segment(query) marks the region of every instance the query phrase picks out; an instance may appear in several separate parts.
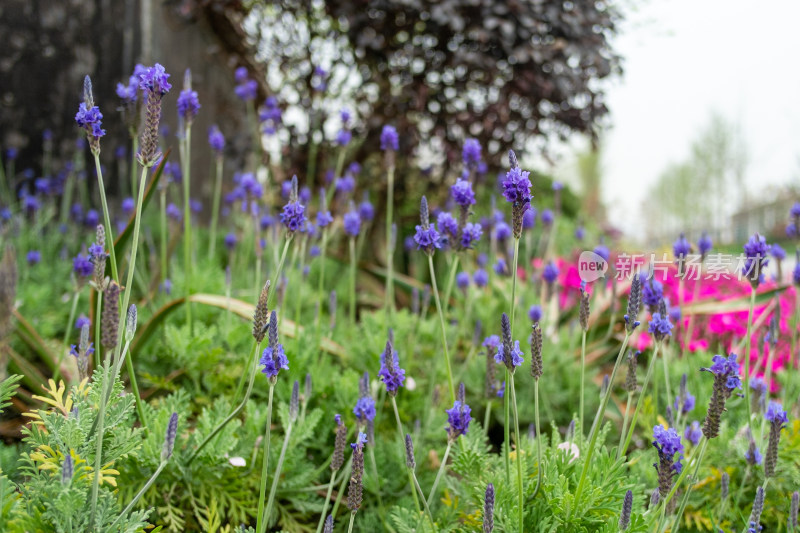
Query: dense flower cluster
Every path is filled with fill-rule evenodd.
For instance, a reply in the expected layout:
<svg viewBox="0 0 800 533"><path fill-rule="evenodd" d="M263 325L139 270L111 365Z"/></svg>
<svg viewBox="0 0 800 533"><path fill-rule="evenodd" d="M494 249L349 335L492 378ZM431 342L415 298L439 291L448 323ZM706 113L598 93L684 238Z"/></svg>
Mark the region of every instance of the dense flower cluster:
<svg viewBox="0 0 800 533"><path fill-rule="evenodd" d="M398 353L393 348L392 344L387 341L385 349L380 356L381 367L378 375L382 382L386 385L387 393L391 396L395 396L405 380L405 370L400 367Z"/></svg>

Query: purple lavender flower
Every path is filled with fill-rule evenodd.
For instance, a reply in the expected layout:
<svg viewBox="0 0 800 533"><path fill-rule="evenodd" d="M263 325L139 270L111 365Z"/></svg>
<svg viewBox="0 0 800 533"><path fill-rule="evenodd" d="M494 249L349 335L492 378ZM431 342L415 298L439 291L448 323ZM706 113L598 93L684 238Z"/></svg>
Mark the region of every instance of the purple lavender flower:
<svg viewBox="0 0 800 533"><path fill-rule="evenodd" d="M499 241L504 241L509 238L512 234L512 228L505 222L501 221L496 224L494 229L495 235L495 239Z"/></svg>
<svg viewBox="0 0 800 533"><path fill-rule="evenodd" d="M672 482L674 475L680 474L682 467L681 461L684 448L679 436L673 428L665 429L662 425L654 426L653 433L654 437L653 446L658 450L659 462L655 465L658 472L659 486L659 494L662 499L666 497L672 488ZM677 462L675 459L675 454L679 455Z"/></svg>
<svg viewBox="0 0 800 533"><path fill-rule="evenodd" d="M503 195L506 200L513 204L518 204L529 205L531 198L530 192L531 184L529 177L530 173L527 171L522 171L518 166L509 170L502 182Z"/></svg>
<svg viewBox="0 0 800 533"><path fill-rule="evenodd" d="M179 95L177 101L177 107L179 116L185 121L190 122L197 114L201 106L199 102L198 95L196 91L189 89L183 89Z"/></svg>
<svg viewBox="0 0 800 533"><path fill-rule="evenodd" d="M579 226L575 229L574 236L578 241L582 241L585 237L585 229L583 226Z"/></svg>
<svg viewBox="0 0 800 533"><path fill-rule="evenodd" d="M697 446L699 442L702 435L700 424L698 421L694 421L686 427L684 434L684 438L688 441L692 443L692 445Z"/></svg>
<svg viewBox="0 0 800 533"><path fill-rule="evenodd" d="M701 370L711 372L714 376L714 382L708 410L703 427L703 434L709 439L718 436L722 412L725 410L725 404L728 398L732 395L734 390L741 387L741 381L739 375L739 365L735 354L731 354L728 358L717 354L712 359L712 365L708 368L701 368Z"/></svg>
<svg viewBox="0 0 800 533"><path fill-rule="evenodd" d="M449 212L443 211L438 214L437 219L437 228L440 234L449 236L450 238L455 239L458 233L458 223L454 217Z"/></svg>
<svg viewBox="0 0 800 533"><path fill-rule="evenodd" d="M603 258L607 263L610 258L610 251L608 247L601 243L594 248L593 252Z"/></svg>
<svg viewBox="0 0 800 533"><path fill-rule="evenodd" d="M360 424L365 424L369 421L373 421L376 415L375 402L370 396L362 396L357 402L353 410L353 412Z"/></svg>
<svg viewBox="0 0 800 533"><path fill-rule="evenodd" d="M402 387L405 380L405 370L400 368L398 354L388 340L384 351L380 356L381 367L378 374L381 381L386 385L387 393L391 396L396 396L400 387Z"/></svg>
<svg viewBox="0 0 800 533"><path fill-rule="evenodd" d="M744 457L747 463L753 466L761 464L763 459L762 455L759 449L754 440L753 441L751 437L748 448L744 453Z"/></svg>
<svg viewBox="0 0 800 533"><path fill-rule="evenodd" d="M551 285L557 280L560 272L558 268L554 262L550 261L544 268L542 273L542 277L544 281Z"/></svg>
<svg viewBox="0 0 800 533"><path fill-rule="evenodd" d="M471 407L462 401L456 400L452 408L447 410L448 420L448 427L446 428L448 435L449 442L454 442L458 437L467 433L470 421L472 420L471 413Z"/></svg>
<svg viewBox="0 0 800 533"><path fill-rule="evenodd" d="M694 408L696 404L696 397L687 391L686 390L685 395L681 395L675 398L673 407L676 412L680 412L685 415L691 412Z"/></svg>
<svg viewBox="0 0 800 533"><path fill-rule="evenodd" d="M41 255L40 251L36 250L30 250L26 255L26 260L29 266L33 266L37 264L41 261Z"/></svg>
<svg viewBox="0 0 800 533"><path fill-rule="evenodd" d="M468 207L476 203L475 195L470 182L461 178L458 178L455 184L451 186L451 195L456 204L462 207Z"/></svg>
<svg viewBox="0 0 800 533"><path fill-rule="evenodd" d="M225 235L224 240L224 244L226 248L230 251L234 249L238 241L237 236L232 232L230 232Z"/></svg>
<svg viewBox="0 0 800 533"><path fill-rule="evenodd" d="M510 361L512 366L515 367L520 366L524 361L522 355L524 355L519 346L519 341L515 340L513 348L510 353ZM495 362L501 364L506 362L505 351L502 345L498 348L498 352L495 356Z"/></svg>
<svg viewBox="0 0 800 533"><path fill-rule="evenodd" d="M236 71L235 76L238 83L234 90L235 93L238 98L244 101L252 101L256 99L258 88L258 83L254 80L249 78L247 70L245 67L239 67Z"/></svg>
<svg viewBox="0 0 800 533"><path fill-rule="evenodd" d="M775 259L780 262L786 258L786 253L781 246L776 243L770 246L770 255Z"/></svg>
<svg viewBox="0 0 800 533"><path fill-rule="evenodd" d="M481 160L481 146L478 140L473 138L467 138L464 143L462 151L462 158L465 165L477 165Z"/></svg>
<svg viewBox="0 0 800 533"><path fill-rule="evenodd" d="M145 109L145 125L142 133L141 148L137 158L143 167L152 167L159 159L161 155L158 148L159 123L161 115L161 98L172 88L168 80L170 75L165 72L164 67L157 63L153 67L145 68L139 76L140 87L144 90L147 95Z"/></svg>
<svg viewBox="0 0 800 533"><path fill-rule="evenodd" d="M348 172L342 177L336 178L334 186L337 193L348 193L353 192L356 186L355 178L352 174Z"/></svg>
<svg viewBox="0 0 800 533"><path fill-rule="evenodd" d="M529 310L528 315L531 322L536 323L540 322L543 315L542 307L538 305L532 305Z"/></svg>
<svg viewBox="0 0 800 533"><path fill-rule="evenodd" d="M417 245L418 250L424 250L427 254L432 255L436 249L441 248L441 237L439 233L429 222L429 216L427 200L425 196L421 197L420 212L420 216L421 224L416 226L416 232L414 236L414 241Z"/></svg>
<svg viewBox="0 0 800 533"><path fill-rule="evenodd" d="M763 269L767 266L770 247L766 242L766 238L755 233L744 246L744 251L746 256L746 260L741 273L749 280L753 288L757 288L763 279Z"/></svg>
<svg viewBox="0 0 800 533"><path fill-rule="evenodd" d="M489 279L488 274L484 269L480 268L475 271L473 275L473 281L477 287L481 288L485 287L488 283Z"/></svg>
<svg viewBox="0 0 800 533"><path fill-rule="evenodd" d="M166 214L169 218L177 222L182 219L182 214L180 209L173 203L169 203L165 210Z"/></svg>
<svg viewBox="0 0 800 533"><path fill-rule="evenodd" d="M658 341L664 340L664 337L669 336L673 327L669 320L668 316L661 317L661 313L655 312L652 316L651 320L649 324L648 332Z"/></svg>
<svg viewBox="0 0 800 533"><path fill-rule="evenodd" d="M458 288L465 291L469 286L470 281L470 277L467 272L461 271L456 276L456 284Z"/></svg>
<svg viewBox="0 0 800 533"><path fill-rule="evenodd" d="M481 226L477 224L469 222L464 225L461 238L461 247L465 249L469 249L480 240L483 232Z"/></svg>
<svg viewBox="0 0 800 533"><path fill-rule="evenodd" d="M91 321L89 319L86 315L82 314L76 319L75 324L75 328L79 330L81 330L82 329L84 325L91 325Z"/></svg>
<svg viewBox="0 0 800 533"><path fill-rule="evenodd" d="M135 202L132 197L126 197L122 202L121 207L124 215L128 215L132 214L135 208Z"/></svg>
<svg viewBox="0 0 800 533"><path fill-rule="evenodd" d="M679 237L673 244L673 251L676 261L685 261L691 252L691 245L687 239L686 240L685 234L681 233Z"/></svg>
<svg viewBox="0 0 800 533"><path fill-rule="evenodd" d="M498 258L496 262L493 266L493 270L499 275L506 276L510 275L510 271L504 258Z"/></svg>
<svg viewBox="0 0 800 533"><path fill-rule="evenodd" d="M380 149L384 151L390 150L397 151L399 147L399 137L397 131L394 126L388 125L384 125L380 137Z"/></svg>
<svg viewBox="0 0 800 533"><path fill-rule="evenodd" d="M547 227L551 226L554 221L554 215L552 209L544 209L541 214L541 220L543 224Z"/></svg>
<svg viewBox="0 0 800 533"><path fill-rule="evenodd" d="M781 431L788 422L788 418L787 414L782 408L780 403L772 401L768 406L765 415L765 419L770 422L770 430L764 468L765 477L769 478L774 476L778 457L778 449Z"/></svg>
<svg viewBox="0 0 800 533"><path fill-rule="evenodd" d="M375 214L375 209L373 205L366 196L364 198L358 207L358 214L362 221L367 222L373 222Z"/></svg>
<svg viewBox="0 0 800 533"><path fill-rule="evenodd" d="M642 302L654 313L659 307L660 303L663 298L663 284L650 277L645 273L640 273L640 279L642 283Z"/></svg>
<svg viewBox="0 0 800 533"><path fill-rule="evenodd" d="M159 290L165 294L170 295L171 293L172 288L172 284L171 280L167 278L161 284L159 288Z"/></svg>
<svg viewBox="0 0 800 533"><path fill-rule="evenodd" d="M216 152L218 156L222 155L225 145L225 138L221 131L217 125L212 125L209 129L208 137L208 141L211 148Z"/></svg>
<svg viewBox="0 0 800 533"><path fill-rule="evenodd" d="M168 80L170 75L166 73L164 67L157 63L153 67L145 68L140 75L140 87L155 95L162 96L166 94L172 87Z"/></svg>
<svg viewBox="0 0 800 533"><path fill-rule="evenodd" d="M697 243L699 253L701 254L701 258L704 259L712 249L713 243L711 237L704 231Z"/></svg>
<svg viewBox="0 0 800 533"><path fill-rule="evenodd" d="M343 128L338 131L335 141L339 146L347 146L352 139L352 132L345 128Z"/></svg>
<svg viewBox="0 0 800 533"><path fill-rule="evenodd" d="M345 214L343 218L343 222L344 230L347 235L351 237L355 237L359 234L361 226L361 219L358 212L353 209Z"/></svg>
<svg viewBox="0 0 800 533"><path fill-rule="evenodd" d="M298 200L297 185L297 176L292 177L292 192L290 196L289 201L284 207L280 216L281 221L290 233L293 233L304 228L306 223L305 208Z"/></svg>
<svg viewBox="0 0 800 533"><path fill-rule="evenodd" d="M522 222L523 229L533 229L535 226L537 210L530 205L527 210L524 212Z"/></svg>
<svg viewBox="0 0 800 533"><path fill-rule="evenodd" d="M82 253L78 253L73 260L73 270L75 274L79 279L83 278L87 278L93 274L94 267L88 254Z"/></svg>
<svg viewBox="0 0 800 533"><path fill-rule="evenodd" d="M274 384L280 369L289 370L288 360L284 352L283 345L278 342L277 312L273 310L270 314L270 320L268 328L269 342L268 346L264 350L259 363L265 367L262 371L270 380L270 382Z"/></svg>
<svg viewBox="0 0 800 533"><path fill-rule="evenodd" d="M519 341L512 341L512 336L509 318L507 314L503 312L501 320L502 343L498 348L497 354L495 356L495 362L504 364L509 371L513 374L516 368L524 362L522 355L524 355L519 346Z"/></svg>
<svg viewBox="0 0 800 533"><path fill-rule="evenodd" d="M268 135L274 135L277 131L282 122L282 112L277 100L274 96L270 96L265 101L265 105L259 112L259 120L261 124L262 132Z"/></svg>
<svg viewBox="0 0 800 533"><path fill-rule="evenodd" d="M79 110L75 117L77 125L85 129L87 134L90 138L90 143L92 139L96 140L102 137L106 134L106 130L102 129L102 120L103 116L99 109L99 107L95 106L87 109L86 103L81 102L79 106Z"/></svg>

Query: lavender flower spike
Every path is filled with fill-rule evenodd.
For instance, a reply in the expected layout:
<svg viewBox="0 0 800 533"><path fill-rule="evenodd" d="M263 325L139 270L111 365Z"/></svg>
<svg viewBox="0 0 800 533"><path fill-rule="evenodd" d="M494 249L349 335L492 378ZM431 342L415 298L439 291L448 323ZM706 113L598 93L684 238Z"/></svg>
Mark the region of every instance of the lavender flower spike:
<svg viewBox="0 0 800 533"><path fill-rule="evenodd" d="M631 516L633 500L633 494L631 490L628 490L625 495L618 525L620 530L623 531L627 530L630 524L630 520Z"/></svg>
<svg viewBox="0 0 800 533"><path fill-rule="evenodd" d="M323 529L323 533L333 533L334 531L334 524L333 517L332 515L328 515L328 516L325 520Z"/></svg>
<svg viewBox="0 0 800 533"><path fill-rule="evenodd" d="M406 434L405 437L406 466L411 470L415 470L416 464L414 454L413 442L410 434Z"/></svg>
<svg viewBox="0 0 800 533"><path fill-rule="evenodd" d="M702 431L705 437L709 439L719 436L721 415L725 408L726 401L732 395L734 390L741 387L741 381L739 377L739 365L735 354L731 354L727 359L720 355L715 355L712 359L713 363L711 367L700 369L711 372L714 376L714 382L708 410Z"/></svg>
<svg viewBox="0 0 800 533"><path fill-rule="evenodd" d="M495 357L495 362L505 364L506 368L513 374L516 368L521 365L524 361L522 357L523 353L519 346L519 341L513 341L513 347L512 344L510 322L506 313L503 313L501 319L501 326L503 343L498 347L498 351Z"/></svg>
<svg viewBox="0 0 800 533"><path fill-rule="evenodd" d="M363 497L363 487L364 457L363 450L367 440L366 434L360 432L355 443L351 444L352 452L352 463L351 476L348 491L348 507L352 513L357 512L361 505Z"/></svg>
<svg viewBox="0 0 800 533"><path fill-rule="evenodd" d="M782 408L781 404L773 401L768 405L765 417L770 423L770 429L766 457L764 463L764 474L766 478L774 477L777 460L780 435L782 430L788 422L787 414Z"/></svg>
<svg viewBox="0 0 800 533"><path fill-rule="evenodd" d="M530 204L531 198L530 190L531 184L528 171L522 171L516 163L516 157L511 150L509 156L511 167L502 183L503 195L506 200L512 204L512 224L514 237L518 240L521 236L522 228L522 221L524 213Z"/></svg>
<svg viewBox="0 0 800 533"><path fill-rule="evenodd" d="M493 484L489 483L486 488L485 495L483 517L483 533L492 533L494 528L494 520L495 490Z"/></svg>
<svg viewBox="0 0 800 533"><path fill-rule="evenodd" d="M629 335L641 324L637 319L641 306L641 292L642 286L640 276L634 275L631 283L630 294L627 308L627 312L624 316L626 324L626 330Z"/></svg>
<svg viewBox="0 0 800 533"><path fill-rule="evenodd" d="M278 342L277 312L273 310L270 314L270 320L268 329L269 335L269 342L267 348L264 349L259 364L266 366L262 371L269 379L272 384L276 383L278 374L281 369L289 370L288 361L284 351L283 345Z"/></svg>
<svg viewBox="0 0 800 533"><path fill-rule="evenodd" d="M105 292L101 320L101 345L107 349L112 349L117 345L118 337L120 315L119 314L119 303L120 287L115 281L111 281Z"/></svg>
<svg viewBox="0 0 800 533"><path fill-rule="evenodd" d="M661 498L666 497L672 488L673 481L673 477L681 472L682 467L681 463L683 448L680 438L674 428L666 429L663 426L659 425L654 427L653 433L654 437L653 446L658 450L659 461L655 466L658 472L659 485L658 490ZM676 453L679 457L675 462Z"/></svg>
<svg viewBox="0 0 800 533"><path fill-rule="evenodd" d="M387 393L394 398L405 380L405 370L400 368L398 355L397 351L393 349L391 342L387 341L384 352L380 355L381 367L378 374L382 382L386 385Z"/></svg>
<svg viewBox="0 0 800 533"><path fill-rule="evenodd" d="M741 273L749 280L753 289L757 288L763 279L763 271L768 263L768 255L770 251L770 247L766 242L765 237L755 233L744 246L744 251L746 256L746 260Z"/></svg>
<svg viewBox="0 0 800 533"><path fill-rule="evenodd" d="M152 67L146 68L140 76L140 86L146 94L145 117L145 125L142 132L141 149L137 157L140 164L145 167L152 167L162 157L158 149L158 130L161 113L161 106L162 98L171 88L171 84L167 81L170 75L166 73L164 67L157 63Z"/></svg>
<svg viewBox="0 0 800 533"><path fill-rule="evenodd" d="M341 415L336 414L334 418L336 423L334 452L332 458L330 466L331 470L338 471L342 466L344 462L344 452L347 435L347 431L346 427L342 422Z"/></svg>
<svg viewBox="0 0 800 533"><path fill-rule="evenodd" d="M165 439L162 450L161 457L162 462L168 461L172 456L177 435L178 417L177 412L173 412L170 417L165 435Z"/></svg>
<svg viewBox="0 0 800 533"><path fill-rule="evenodd" d="M436 249L441 248L441 238L439 233L434 227L430 225L428 206L426 197L422 196L420 204L420 218L421 224L416 226L416 232L413 238L418 250L422 250L429 255L432 255Z"/></svg>
<svg viewBox="0 0 800 533"><path fill-rule="evenodd" d="M765 495L763 486L759 486L756 491L756 495L754 501L750 517L748 523L748 533L758 533L762 528L760 525L760 520L764 505L764 499Z"/></svg>
<svg viewBox="0 0 800 533"><path fill-rule="evenodd" d="M305 207L300 202L298 198L298 190L297 176L293 176L291 183L291 191L289 201L283 208L281 213L280 218L290 235L297 231L304 229L306 222Z"/></svg>
<svg viewBox="0 0 800 533"><path fill-rule="evenodd" d="M470 421L472 420L471 413L471 408L466 404L463 393L463 383L460 388L458 398L451 409L447 410L449 427L447 426L448 440L453 443L458 437L467 433Z"/></svg>
<svg viewBox="0 0 800 533"><path fill-rule="evenodd" d="M86 131L88 141L93 154L100 154L100 149L99 139L106 134L101 122L103 116L98 107L94 105L91 81L88 75L84 78L84 100L79 106L79 110L75 117L76 123Z"/></svg>

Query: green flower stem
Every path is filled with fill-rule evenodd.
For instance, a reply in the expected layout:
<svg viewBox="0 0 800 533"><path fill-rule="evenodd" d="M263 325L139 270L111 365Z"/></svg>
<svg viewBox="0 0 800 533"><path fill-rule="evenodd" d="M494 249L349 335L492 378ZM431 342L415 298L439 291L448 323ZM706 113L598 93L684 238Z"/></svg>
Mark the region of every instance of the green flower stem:
<svg viewBox="0 0 800 533"><path fill-rule="evenodd" d="M223 157L219 154L216 158L216 169L214 191L212 203L212 215L210 233L209 260L213 260L215 254L217 238L217 231L219 215L223 168Z"/></svg>
<svg viewBox="0 0 800 533"><path fill-rule="evenodd" d="M391 320L394 310L395 302L394 297L393 262L394 248L392 241L392 235L394 191L394 181L395 167L393 163L387 170L387 201L386 210L387 214L386 227L386 240L387 254L386 265L387 271L385 293L385 308L387 315Z"/></svg>
<svg viewBox="0 0 800 533"><path fill-rule="evenodd" d="M743 490L746 485L750 475L751 471L751 465L748 463L746 467L745 472L742 478L742 482L737 490L736 496L735 496L732 509L739 509L738 504L740 500Z"/></svg>
<svg viewBox="0 0 800 533"><path fill-rule="evenodd" d="M623 447L620 453L620 457L625 456L628 447L632 438L632 435L635 428L638 417L639 411L655 366L655 362L657 358L657 354L661 345L661 342L656 342L654 352L652 358L649 363L648 368L639 397L637 399L636 406L634 410Z"/></svg>
<svg viewBox="0 0 800 533"><path fill-rule="evenodd" d="M264 514L261 529L257 532L263 533L267 527L279 481L282 468L285 458L286 451L289 443L293 427L293 422L290 422L286 430L286 434L284 440L279 457L272 483L266 508Z"/></svg>
<svg viewBox="0 0 800 533"><path fill-rule="evenodd" d="M519 424L515 386L514 374L512 372L510 381L511 403L513 407L514 423L514 435L516 447L517 483L519 519L519 533L524 533L524 497L522 471L522 453L521 442L519 434Z"/></svg>
<svg viewBox="0 0 800 533"><path fill-rule="evenodd" d="M132 148L130 166L130 176L131 196L135 202L137 199L137 188L136 175L138 144L138 137L135 131L131 132L132 144Z"/></svg>
<svg viewBox="0 0 800 533"><path fill-rule="evenodd" d="M666 511L668 504L675 494L680 485L690 470L690 466L688 463L682 470L667 496L659 504L661 508L657 531L661 531L662 524L666 521ZM694 462L694 472L691 479L696 480L699 469L708 444L708 440L704 434L695 452L689 461ZM677 532L676 528L680 521L681 517L689 498L693 485L689 484L686 488L679 510L675 517L673 524L673 531Z"/></svg>
<svg viewBox="0 0 800 533"><path fill-rule="evenodd" d="M133 284L139 240L142 214L142 206L146 188L147 174L149 166L143 166L139 184L139 191L136 202L136 212L132 239L132 243L126 282L123 293L123 301L120 310L121 315L124 321L129 305ZM126 367L128 371L132 388L137 400L137 407L141 404L140 396L133 368L130 351L126 355ZM122 344L122 336L117 343L115 357L119 357ZM147 426L147 420L141 416L145 412L140 409L140 416L142 425L146 430Z"/></svg>
<svg viewBox="0 0 800 533"><path fill-rule="evenodd" d="M114 244L113 229L111 222L106 198L105 189L101 166L99 158L99 152L93 154L94 156L95 166L98 182L99 195L100 195L104 218L106 238L106 246L108 247L110 256L109 259L112 277L115 281L119 282L119 275L118 271Z"/></svg>
<svg viewBox="0 0 800 533"><path fill-rule="evenodd" d="M585 365L586 341L587 331L582 329L581 353L580 389L579 418L579 443L582 443L584 430L584 399L585 393L584 389L585 385Z"/></svg>
<svg viewBox="0 0 800 533"><path fill-rule="evenodd" d="M349 316L351 324L355 324L356 318L356 255L355 238L351 236L349 240L350 264L350 297Z"/></svg>
<svg viewBox="0 0 800 533"><path fill-rule="evenodd" d="M391 400L401 444L403 456L405 456L405 440L403 427L399 416L399 412L395 397L391 395ZM417 512L417 513L421 513L420 503L416 492L413 487L415 482L414 478L413 471L409 470L409 481L412 485L412 494ZM427 503L424 499L424 495L420 493L427 508Z"/></svg>
<svg viewBox="0 0 800 533"><path fill-rule="evenodd" d="M161 281L165 281L168 277L168 227L166 211L167 201L167 193L166 186L162 186L159 191L160 205L159 222L160 220L160 249Z"/></svg>
<svg viewBox="0 0 800 533"><path fill-rule="evenodd" d="M191 335L193 328L192 303L189 298L192 292L192 235L190 202L191 140L191 121L187 120L185 129L184 150L182 151L183 159L183 178L182 176L184 207L183 217L184 225L184 269L187 318L187 324Z"/></svg>
<svg viewBox="0 0 800 533"><path fill-rule="evenodd" d="M350 515L350 519L348 529L348 533L352 533L354 523L354 519L356 515L357 511L352 511Z"/></svg>
<svg viewBox="0 0 800 533"><path fill-rule="evenodd" d="M412 479L413 484L412 491L415 486L415 500L417 491L421 497L424 505L426 514L427 514L431 524L434 533L436 533L437 529L429 505L425 499L424 495L414 471L408 468L410 478Z"/></svg>
<svg viewBox="0 0 800 533"><path fill-rule="evenodd" d="M744 359L745 363L744 376L745 401L747 410L747 426L749 430L752 416L752 411L749 382L750 378L750 358L751 346L752 326L754 314L756 291L751 284L751 293L748 316L745 348Z"/></svg>
<svg viewBox="0 0 800 533"><path fill-rule="evenodd" d="M446 285L445 290L443 302L443 308L445 312L447 312L452 294L456 273L459 265L460 259L460 254L455 254L451 263Z"/></svg>
<svg viewBox="0 0 800 533"><path fill-rule="evenodd" d="M441 463L429 495L426 500L426 506L430 506L432 500L442 476L445 469L452 445L452 441L448 439L448 443Z"/></svg>
<svg viewBox="0 0 800 533"><path fill-rule="evenodd" d="M318 525L316 529L316 533L320 533L322 530L326 516L327 509L329 504L335 479L337 472L336 470L332 470L330 479L328 484L326 496L323 508Z"/></svg>
<svg viewBox="0 0 800 533"><path fill-rule="evenodd" d="M617 453L617 459L621 458L621 453L622 449L625 439L626 434L629 415L631 405L633 396L633 392L628 392L626 407L623 416L623 423L618 446ZM677 415L680 416L680 413Z"/></svg>
<svg viewBox="0 0 800 533"><path fill-rule="evenodd" d="M432 254L428 254L428 262L432 288L432 292L434 297L440 322L441 335L449 387L451 402L455 402L455 392L449 356L447 344L446 328L442 306L438 291L433 262L433 258Z"/></svg>
<svg viewBox="0 0 800 533"><path fill-rule="evenodd" d="M505 375L503 400L504 404L504 443L505 447L504 460L504 466L506 477L506 482L510 483L511 480L510 475L510 403L509 394L507 394L505 390L510 380L510 374L507 368L504 368L504 377Z"/></svg>
<svg viewBox="0 0 800 533"><path fill-rule="evenodd" d="M484 434L488 435L488 426L490 422L491 417L492 403L492 399L488 399L486 405L484 419L483 427L484 431Z"/></svg>
<svg viewBox="0 0 800 533"><path fill-rule="evenodd" d="M89 529L92 530L97 511L97 503L100 477L102 466L102 451L105 423L106 402L102 400L105 398L108 388L110 359L111 351L107 349L103 366L103 372L101 393L97 418L97 427L95 439L95 458L92 487L91 496L91 514L89 520Z"/></svg>
<svg viewBox="0 0 800 533"><path fill-rule="evenodd" d="M345 484L350 478L352 470L352 457L349 458L345 469L344 474L340 483L336 499L331 513L335 518L337 515L338 509L345 492Z"/></svg>
<svg viewBox="0 0 800 533"><path fill-rule="evenodd" d="M248 124L253 134L253 142L257 159L254 167L258 168L262 160L262 153L263 149L261 139L261 133L256 118L255 104L252 99L246 102L246 109Z"/></svg>
<svg viewBox="0 0 800 533"><path fill-rule="evenodd" d="M100 359L102 348L99 341L101 337L101 317L103 293L100 291L96 291L96 300L95 323L95 337L94 368L100 368ZM61 361L59 361L59 365L57 365L56 372L60 372L60 365ZM88 376L92 376L90 372ZM56 381L58 378L54 378ZM72 323L71 319L70 323Z"/></svg>
<svg viewBox="0 0 800 533"><path fill-rule="evenodd" d="M188 467L206 445L232 420L243 410L252 392L254 381L258 366L258 359L260 343L254 339L249 359L251 363L247 389L242 400L223 421L216 426L209 435L207 435L187 460L186 465ZM234 397L238 397L238 390Z"/></svg>
<svg viewBox="0 0 800 533"><path fill-rule="evenodd" d="M297 271L298 279L298 287L302 287L302 280L305 263L306 249L308 239L303 236L300 242L299 262ZM294 321L296 326L300 325L302 306L301 306L303 299L299 293L295 299L295 308ZM302 336L298 333L295 337L295 354L301 354L301 342Z"/></svg>
<svg viewBox="0 0 800 533"><path fill-rule="evenodd" d="M265 427L264 448L264 455L262 465L258 505L256 533L262 533L266 530L265 509L265 501L268 472L270 447L270 440L272 413L273 408L274 384L270 379L267 411L267 415Z"/></svg>
<svg viewBox="0 0 800 533"><path fill-rule="evenodd" d="M166 466L169 461L161 461L158 467L151 477L148 480L144 486L136 495L122 512L117 517L107 530L112 531L114 526L120 519L128 515L139 500L149 489Z"/></svg>
<svg viewBox="0 0 800 533"><path fill-rule="evenodd" d="M512 288L510 306L510 328L513 336L514 321L515 317L516 303L515 299L517 282L517 274L519 251L519 238L516 238L514 245L513 267L511 272L512 276Z"/></svg>
<svg viewBox="0 0 800 533"><path fill-rule="evenodd" d="M609 389L604 396L599 407L590 433L589 444L583 464L580 480L576 490L574 501L578 506L591 462L597 439L611 393L611 384ZM626 333L618 354L609 382L610 384L614 383L616 374L628 343L630 335L626 329Z"/></svg>
<svg viewBox="0 0 800 533"><path fill-rule="evenodd" d="M543 476L542 449L542 436L540 430L539 405L539 379L536 379L534 383L534 417L537 446L537 483L532 494L532 498L536 496L541 487Z"/></svg>

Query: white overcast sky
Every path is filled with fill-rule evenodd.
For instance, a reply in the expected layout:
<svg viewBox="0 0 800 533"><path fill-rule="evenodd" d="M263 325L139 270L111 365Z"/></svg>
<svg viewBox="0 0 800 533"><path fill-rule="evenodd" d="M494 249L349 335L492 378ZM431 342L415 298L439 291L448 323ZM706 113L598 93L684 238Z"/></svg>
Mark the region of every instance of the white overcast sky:
<svg viewBox="0 0 800 533"><path fill-rule="evenodd" d="M604 195L612 223L621 228L632 228L641 213L645 192L669 162L682 160L688 153L690 143L708 122L712 110L738 123L747 144L749 161L747 175L752 193L759 184L787 184L800 173L800 2L787 0L758 2L737 0L646 0L626 3L627 18L614 46L624 58L625 75L609 87L608 96L612 126L604 138Z"/></svg>

